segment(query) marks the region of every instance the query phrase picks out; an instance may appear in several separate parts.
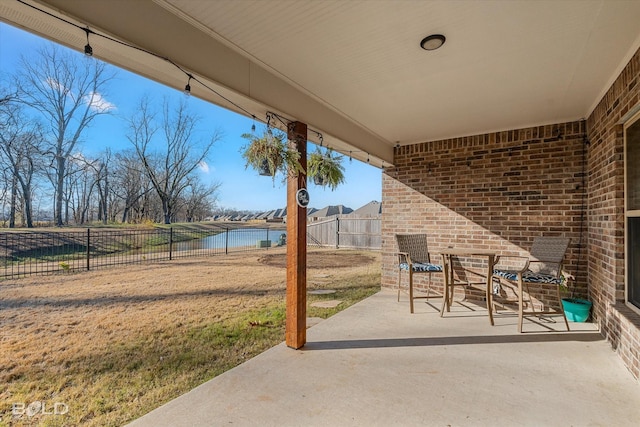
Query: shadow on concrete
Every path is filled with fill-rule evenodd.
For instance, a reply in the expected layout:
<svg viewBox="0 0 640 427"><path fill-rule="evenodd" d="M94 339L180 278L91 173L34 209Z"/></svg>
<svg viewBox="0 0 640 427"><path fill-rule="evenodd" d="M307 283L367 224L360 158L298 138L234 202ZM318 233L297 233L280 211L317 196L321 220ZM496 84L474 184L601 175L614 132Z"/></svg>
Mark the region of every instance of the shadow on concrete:
<svg viewBox="0 0 640 427"><path fill-rule="evenodd" d="M589 342L604 341L603 336L598 332L571 332L550 334L546 333L507 335L466 336L432 337L400 338L370 339L342 340L330 341L309 342L300 350L304 351L350 349L387 348L398 347L420 347L478 344L497 344L571 341L580 342Z"/></svg>

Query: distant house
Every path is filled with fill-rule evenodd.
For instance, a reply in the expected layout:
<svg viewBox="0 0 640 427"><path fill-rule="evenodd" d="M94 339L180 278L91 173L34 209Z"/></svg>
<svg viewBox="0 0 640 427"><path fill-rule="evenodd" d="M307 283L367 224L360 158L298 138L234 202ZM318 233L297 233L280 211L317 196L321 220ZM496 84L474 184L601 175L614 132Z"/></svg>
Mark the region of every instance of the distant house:
<svg viewBox="0 0 640 427"><path fill-rule="evenodd" d="M286 215L287 209L286 208L282 208L263 212L252 216L251 221L260 222L284 222Z"/></svg>
<svg viewBox="0 0 640 427"><path fill-rule="evenodd" d="M312 213L308 214L308 221L316 221L326 219L340 215L344 215L352 213L353 209L346 207L343 205L330 205L316 211Z"/></svg>
<svg viewBox="0 0 640 427"><path fill-rule="evenodd" d="M266 211L257 215L255 219L258 220L266 221L267 218L270 213L274 211Z"/></svg>
<svg viewBox="0 0 640 427"><path fill-rule="evenodd" d="M287 210L286 208L280 208L282 209L277 209L273 211L268 215L267 214L266 221L269 222L284 222L284 218L286 218Z"/></svg>
<svg viewBox="0 0 640 427"><path fill-rule="evenodd" d="M377 201L373 201L357 209L350 214L350 216L362 218L380 218L382 214L382 203Z"/></svg>
<svg viewBox="0 0 640 427"><path fill-rule="evenodd" d="M377 201L373 201L355 210L343 205L330 205L321 209L317 209L312 207L307 208L307 214L308 222L312 222L336 217L347 216L362 218L381 218L382 204ZM224 221L263 222L273 222L282 223L286 222L287 212L287 207L252 214L217 215L207 220Z"/></svg>

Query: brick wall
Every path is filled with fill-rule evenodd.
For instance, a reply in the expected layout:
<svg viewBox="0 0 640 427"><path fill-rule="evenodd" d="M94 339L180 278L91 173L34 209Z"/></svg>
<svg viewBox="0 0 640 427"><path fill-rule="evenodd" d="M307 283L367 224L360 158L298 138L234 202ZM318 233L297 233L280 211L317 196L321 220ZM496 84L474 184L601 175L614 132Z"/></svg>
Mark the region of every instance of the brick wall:
<svg viewBox="0 0 640 427"><path fill-rule="evenodd" d="M582 217L585 194L583 183L585 122L572 122L549 126L544 126L419 144L396 148L395 167L387 169L383 177L383 286L396 286L397 278L393 255L396 250L394 234L425 232L429 237L430 252L436 253L447 246L487 248L502 254L524 255L531 246L534 237L541 235L570 237L572 241L566 260L566 269L577 277L577 294L586 295L586 256L579 246ZM467 296L482 298L484 294L481 286L477 291L471 290ZM578 255L582 263L578 267Z"/></svg>
<svg viewBox="0 0 640 427"><path fill-rule="evenodd" d="M569 236L572 240L566 259L566 270L576 276L575 287L577 296L590 298L594 302L593 319L635 377L640 378L640 317L624 305L624 178L622 121L640 104L640 51L638 51L587 120L417 144L395 148L395 165L383 173L382 286L395 287L397 282L395 233L424 233L429 235L430 253L449 246L490 248L501 254L526 254L535 235ZM481 299L483 294L479 288L466 296ZM418 279L418 286L425 286L424 280ZM585 134L591 144L585 145Z"/></svg>
<svg viewBox="0 0 640 427"><path fill-rule="evenodd" d="M636 378L640 378L640 316L625 306L624 221L624 152L623 123L640 104L640 49L627 65L587 120L587 128L590 141L588 160L588 208L588 236L589 294L594 303L593 314L604 336L609 340Z"/></svg>

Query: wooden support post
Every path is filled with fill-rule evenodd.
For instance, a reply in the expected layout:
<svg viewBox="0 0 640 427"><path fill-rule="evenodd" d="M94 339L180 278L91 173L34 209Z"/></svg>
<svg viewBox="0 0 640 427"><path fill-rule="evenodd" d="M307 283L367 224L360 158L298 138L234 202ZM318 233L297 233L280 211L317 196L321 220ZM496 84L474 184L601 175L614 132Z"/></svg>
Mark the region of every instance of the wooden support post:
<svg viewBox="0 0 640 427"><path fill-rule="evenodd" d="M289 173L287 180L287 277L286 304L286 345L292 348L299 349L306 343L306 274L307 260L306 227L307 209L298 205L297 200L297 192L301 189L306 189L306 175L302 173ZM298 122L293 122L288 125L288 137L290 148L299 152L300 156L299 161L302 167L306 172L307 162L307 124Z"/></svg>

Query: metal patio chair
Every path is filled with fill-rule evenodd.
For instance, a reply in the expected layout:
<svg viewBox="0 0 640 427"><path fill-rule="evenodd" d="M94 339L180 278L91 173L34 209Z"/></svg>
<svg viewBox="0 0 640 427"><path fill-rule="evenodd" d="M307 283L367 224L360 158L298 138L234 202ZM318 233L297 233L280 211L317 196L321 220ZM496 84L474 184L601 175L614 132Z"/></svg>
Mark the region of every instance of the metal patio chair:
<svg viewBox="0 0 640 427"><path fill-rule="evenodd" d="M410 305L410 312L414 314L414 299L427 299L437 297L442 298L443 294L437 295L431 295L431 275L435 273L439 274L443 274L443 265L431 263L428 248L426 234L396 234L396 239L398 247L398 301L400 301L400 296L402 276L402 272L408 272L409 278L408 290ZM425 295L415 296L414 293L413 278L414 274L429 274L429 284Z"/></svg>
<svg viewBox="0 0 640 427"><path fill-rule="evenodd" d="M562 271L563 261L570 242L570 238L556 237L543 237L535 237L530 253L530 257L508 256L501 256L494 268L493 278L501 282L517 286L518 320L518 332L522 332L523 319L525 315L533 315L539 318L543 315L552 316L562 316L568 332L570 330L568 322L561 303L560 287L563 283ZM530 284L551 289L556 291L546 295L554 295L560 308L553 309L545 303L542 310L536 310L529 290ZM501 268L501 264L519 259L525 263L519 268ZM526 291L528 310L525 310L524 289Z"/></svg>

